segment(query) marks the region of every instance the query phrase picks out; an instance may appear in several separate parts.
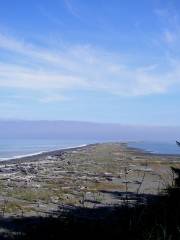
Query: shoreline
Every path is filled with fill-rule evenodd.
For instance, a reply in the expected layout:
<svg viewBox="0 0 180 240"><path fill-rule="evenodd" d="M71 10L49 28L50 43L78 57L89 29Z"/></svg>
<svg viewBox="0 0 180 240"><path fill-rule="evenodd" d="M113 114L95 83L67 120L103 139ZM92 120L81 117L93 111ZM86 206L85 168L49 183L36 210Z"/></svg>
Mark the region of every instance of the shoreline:
<svg viewBox="0 0 180 240"><path fill-rule="evenodd" d="M167 158L174 157L172 158L177 158L179 157L180 159L180 153L178 154L171 154L161 153L151 152L151 151L136 147L128 146L129 143L132 143L132 141L128 142L123 142L121 143L125 145L127 150L131 150L139 154L141 154L145 156L163 157ZM119 143L121 144L120 141Z"/></svg>
<svg viewBox="0 0 180 240"><path fill-rule="evenodd" d="M84 144L76 146L69 147L52 150L42 151L36 153L21 155L8 158L0 158L0 164L16 163L17 162L21 161L21 162L29 160L34 161L35 161L37 157L37 160L39 160L39 158L50 155L54 155L59 154L65 151L71 151L88 146L94 145L98 145L100 143L96 143L92 144Z"/></svg>
<svg viewBox="0 0 180 240"><path fill-rule="evenodd" d="M0 158L0 162L5 161L13 160L18 159L25 158L26 157L30 157L42 154L47 152L49 151L39 151L41 152L32 153L21 155L19 155L11 157L4 157Z"/></svg>
<svg viewBox="0 0 180 240"><path fill-rule="evenodd" d="M123 142L113 142L109 143L97 143L46 152L41 154L22 158L9 160L0 162L0 178L2 197L0 200L0 209L3 209L4 203L4 199L8 200L7 214L14 215L20 214L23 207L23 214L31 216L43 215L51 212L58 211L59 204L63 204L82 207L84 205L89 208L109 206L110 205L121 205L126 197L127 187L129 194L128 198L130 202L140 198L142 195L137 195L137 191L145 196L150 196L155 195L164 188L164 183L171 184L170 166L180 167L180 157L164 157L144 152L138 149L129 148L127 143Z"/></svg>
<svg viewBox="0 0 180 240"><path fill-rule="evenodd" d="M144 150L140 148L129 146L128 147L129 142L120 142L116 141L117 142L100 142L89 144L84 144L76 146L69 147L52 150L42 151L35 153L22 155L8 158L0 158L0 165L3 164L14 163L30 161L37 161L41 160L41 158L49 156L49 155L54 156L65 152L66 151L75 151L81 148L101 145L102 144L115 144L117 143L125 147L127 151L132 151L143 156L161 157L169 159L170 158L179 158L180 156L180 154L171 154L155 153L150 151ZM131 144L132 142L132 141L130 142Z"/></svg>
<svg viewBox="0 0 180 240"><path fill-rule="evenodd" d="M128 146L128 142L127 145L127 149L135 151L139 152L137 153L142 153L144 155L148 155L160 157L180 157L180 154L172 154L160 153L152 152L148 150L145 150L144 148L144 150L141 148Z"/></svg>
<svg viewBox="0 0 180 240"><path fill-rule="evenodd" d="M55 151L59 151L73 148L73 149L75 148L84 147L88 145L89 144L83 144L81 145L75 146L63 148L62 149L60 148L52 150L42 151L37 152L33 153L24 154L11 157L3 157L1 158L0 156L0 162L5 161L20 159L28 157L38 156L46 153L50 153Z"/></svg>

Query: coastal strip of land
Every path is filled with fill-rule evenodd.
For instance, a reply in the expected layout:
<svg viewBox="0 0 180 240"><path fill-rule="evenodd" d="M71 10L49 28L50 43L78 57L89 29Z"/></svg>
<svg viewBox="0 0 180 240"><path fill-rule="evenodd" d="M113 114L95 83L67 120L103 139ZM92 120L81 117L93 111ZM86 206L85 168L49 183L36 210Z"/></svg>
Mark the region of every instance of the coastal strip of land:
<svg viewBox="0 0 180 240"><path fill-rule="evenodd" d="M173 180L173 176L170 167L180 167L180 156L176 155L167 155L153 154L129 147L126 143L120 143L109 143L93 144L85 146L48 152L36 155L0 162L0 214L3 216L43 216L47 214L55 214L59 208L66 205L76 207L80 206L88 208L94 208L104 206L114 206L122 204L126 201L130 204L148 199L163 191L167 186L172 184Z"/></svg>

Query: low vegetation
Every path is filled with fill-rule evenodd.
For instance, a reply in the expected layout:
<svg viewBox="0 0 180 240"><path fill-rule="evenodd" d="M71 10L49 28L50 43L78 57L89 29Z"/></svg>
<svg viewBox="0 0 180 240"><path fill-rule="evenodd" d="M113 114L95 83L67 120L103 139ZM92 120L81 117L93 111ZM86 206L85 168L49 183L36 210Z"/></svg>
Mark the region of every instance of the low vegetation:
<svg viewBox="0 0 180 240"><path fill-rule="evenodd" d="M0 206L1 217L0 220L0 239L20 240L41 239L45 240L54 239L66 239L73 235L73 238L84 239L87 237L93 239L101 238L136 240L173 240L180 239L180 175L178 157L174 157L174 162L172 161L172 172L169 171L170 162L170 158L165 158L161 156L149 155L144 155L134 150L124 148L117 144L105 145L96 145L71 152L66 152L64 157L60 159L53 157L53 159L38 162L38 171L36 172L36 168L37 162L32 162L29 168L23 163L20 169L23 167L23 173L15 166L16 175L12 175L12 179L5 181L3 176L0 186L2 193L2 200ZM35 171L36 173L27 173L28 169ZM31 182L24 182L31 176ZM111 164L107 161L109 156ZM161 165L163 158L165 163ZM12 169L14 165L8 167Z"/></svg>

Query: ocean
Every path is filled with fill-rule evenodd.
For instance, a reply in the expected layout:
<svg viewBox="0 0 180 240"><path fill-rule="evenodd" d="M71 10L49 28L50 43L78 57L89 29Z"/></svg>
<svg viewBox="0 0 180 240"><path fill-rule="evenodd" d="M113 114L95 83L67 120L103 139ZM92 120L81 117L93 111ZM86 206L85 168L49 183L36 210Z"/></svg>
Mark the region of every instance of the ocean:
<svg viewBox="0 0 180 240"><path fill-rule="evenodd" d="M93 143L93 141L77 140L72 140L52 139L0 139L0 160L7 160L13 158L19 158L23 156L28 156L41 153L43 152L50 151L67 148L86 145L86 144Z"/></svg>
<svg viewBox="0 0 180 240"><path fill-rule="evenodd" d="M177 146L176 142L147 142L144 141L140 142L129 142L128 145L130 147L137 148L151 153L162 154L180 154L180 146Z"/></svg>
<svg viewBox="0 0 180 240"><path fill-rule="evenodd" d="M72 139L67 140L59 139L0 139L0 160L4 160L14 158L19 158L19 157L32 155L44 152L49 151L60 149L75 147L100 142L110 142L107 140L102 139L102 141L98 139L98 141L94 139L87 140L81 139L76 139L78 140ZM160 142L129 142L128 145L130 147L138 148L142 150L148 151L152 153L165 154L180 154L180 147L177 146L175 142L166 142L168 143Z"/></svg>
<svg viewBox="0 0 180 240"><path fill-rule="evenodd" d="M172 127L134 126L123 125L119 124L97 123L74 121L42 121L4 120L0 120L0 160L34 154L42 152L66 148L80 146L86 144L108 142L129 142L129 146L138 148L155 153L170 154L180 154L180 149L174 141L180 139L180 127Z"/></svg>

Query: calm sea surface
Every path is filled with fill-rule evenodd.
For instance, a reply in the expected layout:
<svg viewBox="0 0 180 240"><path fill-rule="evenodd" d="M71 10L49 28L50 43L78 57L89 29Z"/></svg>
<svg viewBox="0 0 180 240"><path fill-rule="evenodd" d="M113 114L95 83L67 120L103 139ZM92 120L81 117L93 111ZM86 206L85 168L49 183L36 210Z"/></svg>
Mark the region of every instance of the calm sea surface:
<svg viewBox="0 0 180 240"><path fill-rule="evenodd" d="M66 148L80 146L86 144L95 143L95 141L76 140L69 140L49 139L11 139L13 140L7 139L0 139L0 160L3 160L15 157L25 156L26 155L30 155L43 152L48 151Z"/></svg>
<svg viewBox="0 0 180 240"><path fill-rule="evenodd" d="M73 147L99 142L105 142L104 140L100 141L100 140L73 140L51 139L0 139L0 160L8 159L10 158L23 156L25 155L29 155L46 151L48 151L66 148ZM132 143L128 143L128 146L137 148L154 153L167 154L180 154L180 147L178 147L174 142L168 143L144 142L130 142Z"/></svg>
<svg viewBox="0 0 180 240"><path fill-rule="evenodd" d="M166 142L168 143L162 142L130 142L132 143L128 143L128 146L141 149L152 153L165 154L180 154L180 147L174 142Z"/></svg>

